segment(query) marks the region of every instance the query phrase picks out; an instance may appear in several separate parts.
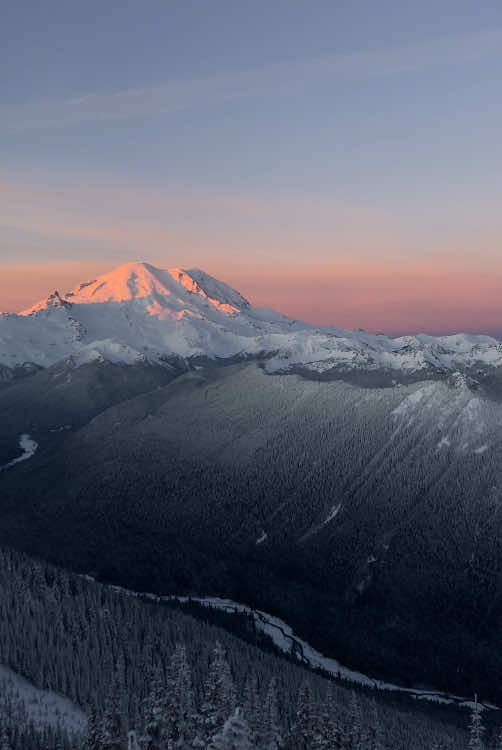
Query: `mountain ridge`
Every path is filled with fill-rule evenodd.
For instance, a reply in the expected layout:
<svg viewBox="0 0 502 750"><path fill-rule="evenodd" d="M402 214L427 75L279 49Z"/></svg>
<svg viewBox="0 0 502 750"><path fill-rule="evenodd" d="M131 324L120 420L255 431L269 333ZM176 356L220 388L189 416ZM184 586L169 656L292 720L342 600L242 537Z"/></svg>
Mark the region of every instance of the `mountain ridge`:
<svg viewBox="0 0 502 750"><path fill-rule="evenodd" d="M313 325L294 320L272 310L255 307L236 290L199 269L159 269L146 262L124 264L92 281L80 284L66 294L55 291L20 314L0 314L0 366L15 368L31 365L46 367L69 357L77 364L97 360L134 364L140 362L161 363L174 357L188 365L200 358L229 361L236 358L263 357L269 373L300 370L320 376L346 371L383 371L404 374L465 371L478 366L502 367L502 343L488 335L462 334L435 337L422 334L391 338L385 335Z"/></svg>

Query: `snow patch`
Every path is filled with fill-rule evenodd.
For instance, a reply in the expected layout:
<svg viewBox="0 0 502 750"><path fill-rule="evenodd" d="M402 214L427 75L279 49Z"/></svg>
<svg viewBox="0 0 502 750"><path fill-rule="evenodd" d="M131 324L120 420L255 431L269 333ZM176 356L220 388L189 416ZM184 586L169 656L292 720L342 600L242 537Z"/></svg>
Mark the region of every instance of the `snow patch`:
<svg viewBox="0 0 502 750"><path fill-rule="evenodd" d="M338 514L341 508L341 503L337 503L339 504L334 505L326 518L322 523L322 527L323 526L327 524L335 518Z"/></svg>
<svg viewBox="0 0 502 750"><path fill-rule="evenodd" d="M392 411L392 415L400 417L413 415L417 411L423 408L425 404L429 403L435 388L434 384L419 388L408 396Z"/></svg>
<svg viewBox="0 0 502 750"><path fill-rule="evenodd" d="M25 716L39 729L61 726L73 734L80 734L85 732L87 725L87 718L83 711L69 699L51 691L37 688L30 682L7 666L0 665L0 718L4 712L9 719L16 720L16 715Z"/></svg>
<svg viewBox="0 0 502 750"><path fill-rule="evenodd" d="M440 449L450 447L451 443L450 439L448 437L444 436L443 436L439 442L438 441L437 448Z"/></svg>
<svg viewBox="0 0 502 750"><path fill-rule="evenodd" d="M0 467L0 471L10 468L16 464L29 459L34 455L38 448L38 443L32 439L29 434L22 434L19 439L19 445L23 452L21 455Z"/></svg>

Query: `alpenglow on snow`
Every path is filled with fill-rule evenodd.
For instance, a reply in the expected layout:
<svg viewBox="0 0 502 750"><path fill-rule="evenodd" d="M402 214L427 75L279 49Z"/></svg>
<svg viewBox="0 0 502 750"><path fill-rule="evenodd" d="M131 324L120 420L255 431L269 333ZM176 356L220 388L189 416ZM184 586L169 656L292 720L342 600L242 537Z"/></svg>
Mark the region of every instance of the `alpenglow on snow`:
<svg viewBox="0 0 502 750"><path fill-rule="evenodd" d="M479 364L497 366L502 365L502 344L490 336L463 334L435 337L422 334L396 338L299 322L271 310L254 307L238 292L199 269L158 269L147 263L138 262L122 265L90 282L82 283L69 293L61 294L57 291L20 314L0 314L0 365L12 369L30 365L45 367L70 357L76 365L96 360L105 360L127 364L142 362L160 363L178 359L188 365L196 358L218 359L264 357L268 372L286 372L298 368L319 373L341 370L385 370L411 374L431 370L446 372L466 370Z"/></svg>

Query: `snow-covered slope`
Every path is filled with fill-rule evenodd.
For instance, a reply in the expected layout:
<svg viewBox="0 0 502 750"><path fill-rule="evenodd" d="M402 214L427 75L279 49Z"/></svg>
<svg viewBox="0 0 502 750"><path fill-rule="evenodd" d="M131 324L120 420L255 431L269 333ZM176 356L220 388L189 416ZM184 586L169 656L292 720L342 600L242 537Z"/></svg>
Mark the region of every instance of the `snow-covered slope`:
<svg viewBox="0 0 502 750"><path fill-rule="evenodd" d="M7 719L18 726L31 722L37 730L49 728L63 727L71 734L83 734L87 725L87 718L80 708L67 698L52 691L38 688L23 677L5 665L0 664L0 721Z"/></svg>
<svg viewBox="0 0 502 750"><path fill-rule="evenodd" d="M99 359L130 364L143 361L160 362L176 357L189 360L195 357L224 358L266 355L268 372L279 372L299 368L320 372L361 369L398 371L412 373L428 370L464 370L479 363L496 366L502 365L502 345L492 337L461 334L436 338L422 335L391 339L385 336L310 325L293 320L270 310L255 308L235 290L198 269L159 270L147 263L130 263L64 294L56 291L21 314L1 314L0 319L0 364L12 368L30 364L45 367L71 356L77 364Z"/></svg>

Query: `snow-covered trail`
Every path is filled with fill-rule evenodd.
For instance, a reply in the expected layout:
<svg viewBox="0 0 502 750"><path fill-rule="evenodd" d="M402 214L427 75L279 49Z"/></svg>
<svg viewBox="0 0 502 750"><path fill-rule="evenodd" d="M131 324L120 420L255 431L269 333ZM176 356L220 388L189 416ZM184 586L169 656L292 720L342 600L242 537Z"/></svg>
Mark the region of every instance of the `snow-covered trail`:
<svg viewBox="0 0 502 750"><path fill-rule="evenodd" d="M298 637L287 623L272 615L231 600L208 596L186 596L170 595L160 596L149 593L139 593L117 586L109 586L115 591L140 598L158 602L169 601L177 601L181 603L193 602L201 606L213 608L230 613L242 613L252 616L257 629L266 634L280 651L289 655L308 667L349 683L376 690L405 694L416 700L423 700L441 704L448 704L470 709L474 707L474 700L445 692L432 689L428 690L415 688L408 688L371 677L342 665L338 660L323 655L302 639ZM477 701L484 709L501 710L498 706L487 702Z"/></svg>
<svg viewBox="0 0 502 750"><path fill-rule="evenodd" d="M21 455L0 467L0 471L8 469L16 464L29 459L34 455L38 448L38 443L32 439L30 435L26 433L19 436L19 445L22 451Z"/></svg>

